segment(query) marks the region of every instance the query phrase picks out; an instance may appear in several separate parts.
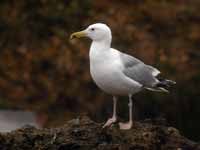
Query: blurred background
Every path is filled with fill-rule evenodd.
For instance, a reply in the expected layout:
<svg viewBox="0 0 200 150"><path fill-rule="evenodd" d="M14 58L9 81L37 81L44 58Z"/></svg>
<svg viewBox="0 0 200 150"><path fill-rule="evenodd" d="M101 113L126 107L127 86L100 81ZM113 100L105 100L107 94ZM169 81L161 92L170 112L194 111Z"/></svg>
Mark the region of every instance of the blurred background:
<svg viewBox="0 0 200 150"><path fill-rule="evenodd" d="M69 35L73 32L81 30L94 23L99 22L106 23L111 27L113 34L113 41L112 46L122 51L135 56L147 63L161 69L162 76L176 81L177 85L171 88L171 94L143 91L135 96L135 100L134 119L139 120L150 118L165 117L171 126L175 126L185 135L189 138L196 141L200 141L200 0L126 0L122 1L118 0L81 0L20 0L16 1L10 0L1 0L0 3L0 115L0 131L8 131L27 123L41 127L49 127L62 125L68 120L82 114L86 114L96 121L101 122L105 121L112 113L112 97L107 95L97 88L90 77L88 52L91 41L88 39L69 41ZM127 121L128 109L127 105L128 101L128 97L121 97L119 104L119 117Z"/></svg>

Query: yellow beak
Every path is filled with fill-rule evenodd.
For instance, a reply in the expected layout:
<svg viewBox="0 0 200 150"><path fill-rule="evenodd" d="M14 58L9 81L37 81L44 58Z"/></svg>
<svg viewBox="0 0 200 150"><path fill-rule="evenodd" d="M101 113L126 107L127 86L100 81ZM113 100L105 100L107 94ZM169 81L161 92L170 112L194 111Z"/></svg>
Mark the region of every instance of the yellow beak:
<svg viewBox="0 0 200 150"><path fill-rule="evenodd" d="M73 33L70 35L70 39L78 38L85 37L86 37L86 33L83 29L83 31Z"/></svg>

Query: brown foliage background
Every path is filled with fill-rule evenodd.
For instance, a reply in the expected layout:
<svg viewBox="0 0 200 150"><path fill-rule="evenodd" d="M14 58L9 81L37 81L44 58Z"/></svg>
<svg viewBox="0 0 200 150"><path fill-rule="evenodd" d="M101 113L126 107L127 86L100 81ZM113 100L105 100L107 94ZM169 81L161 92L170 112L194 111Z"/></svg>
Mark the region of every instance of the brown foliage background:
<svg viewBox="0 0 200 150"><path fill-rule="evenodd" d="M138 0L114 1L98 0L94 1L88 0L81 1L75 0L22 0L16 1L8 0L1 0L0 5L0 108L35 110L46 117L46 126L60 124L78 113L86 112L99 121L105 120L106 116L111 112L111 97L101 92L92 81L89 72L89 65L88 52L90 41L85 39L73 41L68 40L70 33L86 28L89 25L96 22L102 22L107 24L111 27L113 34L113 47L139 58L146 63L153 65L161 70L163 76L175 80L177 84L169 95L144 91L136 96L136 101L135 118L140 119L148 117L164 116L168 118L169 122L179 128L187 135L194 139L199 140L200 124L199 116L200 114L200 94L199 90L200 86L200 41L200 2L197 0L159 0ZM122 101L120 107L121 117L126 117L127 113L127 101Z"/></svg>

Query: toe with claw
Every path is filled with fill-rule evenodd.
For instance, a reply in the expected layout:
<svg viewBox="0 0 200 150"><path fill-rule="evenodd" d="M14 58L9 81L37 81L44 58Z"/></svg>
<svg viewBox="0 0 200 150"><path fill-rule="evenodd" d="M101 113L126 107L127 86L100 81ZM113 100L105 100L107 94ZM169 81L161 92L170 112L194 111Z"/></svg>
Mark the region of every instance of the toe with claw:
<svg viewBox="0 0 200 150"><path fill-rule="evenodd" d="M103 128L112 126L112 124L113 124L118 120L115 118L111 118L107 120L107 121L103 126Z"/></svg>

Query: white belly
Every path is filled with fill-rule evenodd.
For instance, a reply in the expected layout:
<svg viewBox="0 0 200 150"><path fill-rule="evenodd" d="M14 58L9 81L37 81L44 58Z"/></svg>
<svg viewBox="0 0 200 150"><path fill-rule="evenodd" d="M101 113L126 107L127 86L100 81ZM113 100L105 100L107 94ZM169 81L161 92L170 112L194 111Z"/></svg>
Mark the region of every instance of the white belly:
<svg viewBox="0 0 200 150"><path fill-rule="evenodd" d="M141 85L134 81L124 75L122 71L120 71L120 65L115 62L107 62L105 61L101 63L91 63L90 65L90 69L91 75L98 87L107 93L113 95L124 95L133 94L139 92L141 89Z"/></svg>
<svg viewBox="0 0 200 150"><path fill-rule="evenodd" d="M113 95L124 95L133 94L138 92L142 89L142 85L135 81L129 78L124 75L122 69L123 69L123 65L120 60L119 53L117 50L111 48L108 50L98 49L93 43L90 50L90 72L93 79L99 88L106 92L107 93Z"/></svg>

